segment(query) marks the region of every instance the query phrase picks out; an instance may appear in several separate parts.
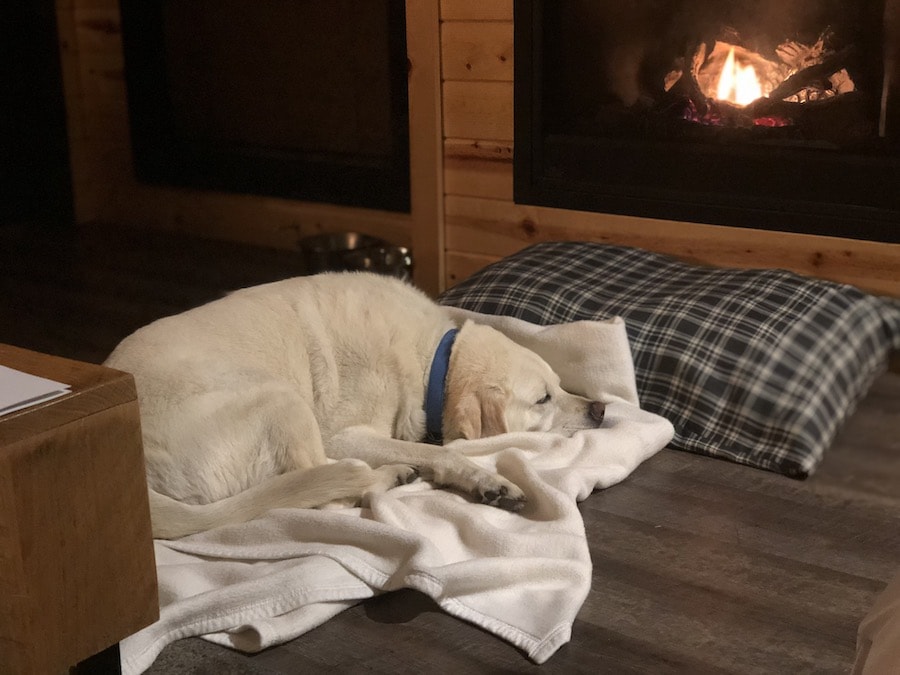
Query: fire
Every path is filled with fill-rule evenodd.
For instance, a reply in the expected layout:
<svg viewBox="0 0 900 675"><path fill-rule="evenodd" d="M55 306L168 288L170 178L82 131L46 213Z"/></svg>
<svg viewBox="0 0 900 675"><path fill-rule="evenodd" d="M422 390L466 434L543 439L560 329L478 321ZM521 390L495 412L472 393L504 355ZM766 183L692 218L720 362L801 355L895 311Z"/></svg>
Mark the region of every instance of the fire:
<svg viewBox="0 0 900 675"><path fill-rule="evenodd" d="M739 64L735 58L735 50L732 46L727 56L719 80L717 88L717 99L744 106L763 96L762 86L758 76L753 66L749 64L745 66Z"/></svg>

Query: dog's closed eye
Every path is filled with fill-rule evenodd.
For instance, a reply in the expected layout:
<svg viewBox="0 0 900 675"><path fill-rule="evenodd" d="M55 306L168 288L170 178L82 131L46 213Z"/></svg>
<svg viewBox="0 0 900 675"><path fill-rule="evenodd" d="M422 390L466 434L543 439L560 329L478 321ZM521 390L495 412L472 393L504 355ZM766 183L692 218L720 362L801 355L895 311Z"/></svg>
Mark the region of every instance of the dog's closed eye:
<svg viewBox="0 0 900 675"><path fill-rule="evenodd" d="M543 405L549 403L551 399L551 395L550 393L546 393L541 399L536 402L536 405Z"/></svg>

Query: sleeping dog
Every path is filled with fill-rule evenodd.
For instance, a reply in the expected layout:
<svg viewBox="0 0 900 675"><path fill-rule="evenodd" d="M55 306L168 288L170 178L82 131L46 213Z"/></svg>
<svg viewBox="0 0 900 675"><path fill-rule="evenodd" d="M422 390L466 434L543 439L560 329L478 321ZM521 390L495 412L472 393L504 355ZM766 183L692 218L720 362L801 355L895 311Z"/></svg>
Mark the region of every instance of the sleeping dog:
<svg viewBox="0 0 900 675"><path fill-rule="evenodd" d="M273 508L357 504L363 497L421 478L471 495L477 501L517 512L527 499L520 488L497 473L479 467L457 451L425 440L474 439L511 431L553 431L567 434L601 425L604 405L562 391L559 378L541 358L489 327L468 321L458 328L445 310L406 282L367 273L326 273L247 288L189 311L153 322L121 341L105 364L134 374L140 407L154 537L173 538L258 517Z"/></svg>

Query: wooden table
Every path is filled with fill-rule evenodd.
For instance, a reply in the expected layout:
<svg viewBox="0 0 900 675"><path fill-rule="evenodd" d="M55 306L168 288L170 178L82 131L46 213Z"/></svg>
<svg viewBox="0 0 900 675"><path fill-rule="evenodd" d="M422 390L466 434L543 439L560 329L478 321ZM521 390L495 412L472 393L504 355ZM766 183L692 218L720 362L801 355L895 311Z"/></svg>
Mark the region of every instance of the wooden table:
<svg viewBox="0 0 900 675"><path fill-rule="evenodd" d="M0 345L0 364L71 385L71 393L60 398L0 417L0 673L60 673L96 654L106 654L105 662L117 666L118 641L158 619L157 585L144 469L139 413L132 375L107 368Z"/></svg>

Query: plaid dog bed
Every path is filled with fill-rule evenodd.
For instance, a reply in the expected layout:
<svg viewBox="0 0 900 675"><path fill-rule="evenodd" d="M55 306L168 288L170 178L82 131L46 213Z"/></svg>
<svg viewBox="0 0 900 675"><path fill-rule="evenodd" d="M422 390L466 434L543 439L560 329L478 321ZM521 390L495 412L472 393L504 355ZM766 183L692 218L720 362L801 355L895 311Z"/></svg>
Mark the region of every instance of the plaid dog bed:
<svg viewBox="0 0 900 675"><path fill-rule="evenodd" d="M718 269L695 266L640 249L579 242L540 243L485 268L440 296L441 303L484 313L507 315L542 324L621 316L626 320L642 407L670 419L676 430L673 447L742 463L796 477L805 477L815 469L840 427L878 375L885 370L890 350L900 348L900 303L863 293L854 287L803 277L786 271Z"/></svg>

